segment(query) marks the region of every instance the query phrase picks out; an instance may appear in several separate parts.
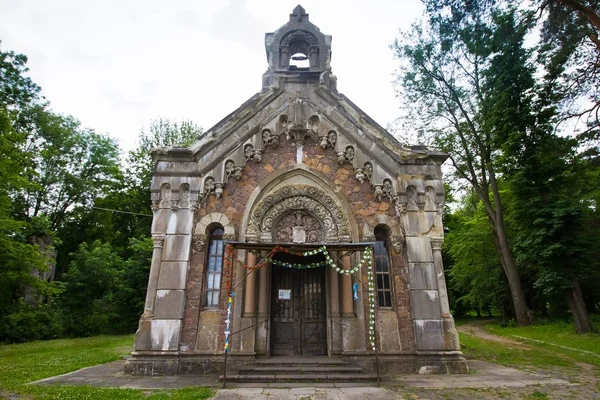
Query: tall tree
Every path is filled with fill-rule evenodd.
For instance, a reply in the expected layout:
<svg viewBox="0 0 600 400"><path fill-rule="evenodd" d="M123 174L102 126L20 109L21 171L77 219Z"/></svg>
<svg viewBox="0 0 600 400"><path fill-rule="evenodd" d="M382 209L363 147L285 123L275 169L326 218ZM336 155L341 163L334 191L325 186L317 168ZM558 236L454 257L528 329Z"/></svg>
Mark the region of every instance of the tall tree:
<svg viewBox="0 0 600 400"><path fill-rule="evenodd" d="M78 206L89 207L97 197L108 192L122 177L119 166L119 151L116 142L112 139L81 126L80 122L69 116L62 116L38 107L30 111L31 118L29 134L26 145L27 151L33 155L32 162L26 170L27 177L34 184L20 195L21 211L24 218L32 218L42 215L47 215L51 222L50 229L56 230L73 208Z"/></svg>
<svg viewBox="0 0 600 400"><path fill-rule="evenodd" d="M499 8L489 9L477 1L469 2L462 6L445 6L443 1L427 0L426 4L428 12L426 21L415 25L393 44L393 48L401 63L397 87L409 120L417 123L419 132L438 148L449 153L456 176L468 182L481 201L493 233L494 243L509 284L516 317L519 324L526 325L532 322L533 314L527 306L520 276L511 247L504 219L504 211L498 180L498 159L503 141L510 135L511 131L489 124L488 117L495 104L489 104L490 91L499 91L495 97L517 97L524 101L529 94L527 90L520 89L516 91L509 83L520 80L518 76L500 76L506 73L498 67L519 59L526 59L523 41L531 26L525 18L520 25L514 21L520 16L514 9L503 10ZM497 78L509 84L505 88L488 83ZM510 52L505 52L499 47L508 42L512 48Z"/></svg>
<svg viewBox="0 0 600 400"><path fill-rule="evenodd" d="M600 3L595 0L537 0L532 3L538 6L542 22L542 45L539 58L541 63L546 66L546 82L559 90L555 90L561 105L562 120L583 120L576 127L579 141L585 145L585 150L588 156L595 158L600 157Z"/></svg>

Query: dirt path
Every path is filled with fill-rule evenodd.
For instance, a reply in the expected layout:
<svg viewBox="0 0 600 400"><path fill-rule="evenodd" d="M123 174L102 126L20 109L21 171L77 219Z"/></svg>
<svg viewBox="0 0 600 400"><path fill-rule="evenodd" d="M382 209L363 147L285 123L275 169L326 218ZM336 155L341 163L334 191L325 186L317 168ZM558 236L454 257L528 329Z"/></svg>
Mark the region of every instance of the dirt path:
<svg viewBox="0 0 600 400"><path fill-rule="evenodd" d="M482 319L465 324L457 327L457 331L464 333L480 338L515 347L527 348L530 347L521 342L511 339L493 334L486 331L482 326L488 323L494 322L496 320L488 319Z"/></svg>
<svg viewBox="0 0 600 400"><path fill-rule="evenodd" d="M571 385L560 385L533 387L516 389L496 390L472 392L458 390L441 392L420 391L410 396L405 396L409 399L426 399L430 400L475 398L480 399L573 399L600 399L600 370L592 365L576 362L577 368L557 367L538 368L536 372L571 382ZM483 319L473 321L457 327L459 332L479 338L495 342L512 348L527 349L534 349L533 344L493 334L485 330L484 325L495 322L493 319ZM553 346L564 347L557 344L542 342ZM522 339L529 340L527 337Z"/></svg>

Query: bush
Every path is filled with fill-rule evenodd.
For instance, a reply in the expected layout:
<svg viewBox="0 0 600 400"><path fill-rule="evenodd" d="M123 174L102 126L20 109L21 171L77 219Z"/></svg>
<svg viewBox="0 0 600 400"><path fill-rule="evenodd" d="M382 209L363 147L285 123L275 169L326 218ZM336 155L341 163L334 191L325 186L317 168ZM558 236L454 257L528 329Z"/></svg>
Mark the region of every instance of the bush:
<svg viewBox="0 0 600 400"><path fill-rule="evenodd" d="M34 308L23 305L21 305L20 309L7 315L0 319L0 341L6 343L24 342L28 341L52 339L59 338L63 332L62 316L59 310L54 306L44 305Z"/></svg>

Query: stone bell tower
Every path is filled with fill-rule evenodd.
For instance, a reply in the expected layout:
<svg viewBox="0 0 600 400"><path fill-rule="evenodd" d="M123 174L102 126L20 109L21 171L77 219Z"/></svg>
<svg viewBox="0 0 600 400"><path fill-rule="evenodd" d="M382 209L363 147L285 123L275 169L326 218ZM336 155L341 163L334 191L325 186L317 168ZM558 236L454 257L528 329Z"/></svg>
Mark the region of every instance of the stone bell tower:
<svg viewBox="0 0 600 400"><path fill-rule="evenodd" d="M309 16L299 4L293 11L288 22L276 31L265 35L265 43L268 65L268 70L263 76L263 89L275 84L276 79L294 80L298 82L319 81L327 84L332 83L335 90L335 77L332 76L330 63L331 59L331 48L332 36L321 33L320 29L309 21ZM305 61L300 65L294 65L291 60Z"/></svg>

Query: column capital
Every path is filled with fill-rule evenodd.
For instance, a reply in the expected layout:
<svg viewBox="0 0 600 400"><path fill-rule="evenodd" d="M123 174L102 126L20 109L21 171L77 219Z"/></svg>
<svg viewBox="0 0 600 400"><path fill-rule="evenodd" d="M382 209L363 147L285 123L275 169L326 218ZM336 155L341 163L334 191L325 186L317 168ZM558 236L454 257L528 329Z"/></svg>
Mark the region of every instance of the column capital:
<svg viewBox="0 0 600 400"><path fill-rule="evenodd" d="M208 239L208 235L204 234L194 234L192 238L192 247L195 252L202 252L204 249Z"/></svg>
<svg viewBox="0 0 600 400"><path fill-rule="evenodd" d="M441 249L444 239L443 237L432 237L430 238L432 250L441 250Z"/></svg>
<svg viewBox="0 0 600 400"><path fill-rule="evenodd" d="M154 235L152 236L153 246L155 248L163 248L165 239L165 236L163 235Z"/></svg>
<svg viewBox="0 0 600 400"><path fill-rule="evenodd" d="M404 248L404 236L400 235L391 235L390 240L392 247L397 253L401 254Z"/></svg>

